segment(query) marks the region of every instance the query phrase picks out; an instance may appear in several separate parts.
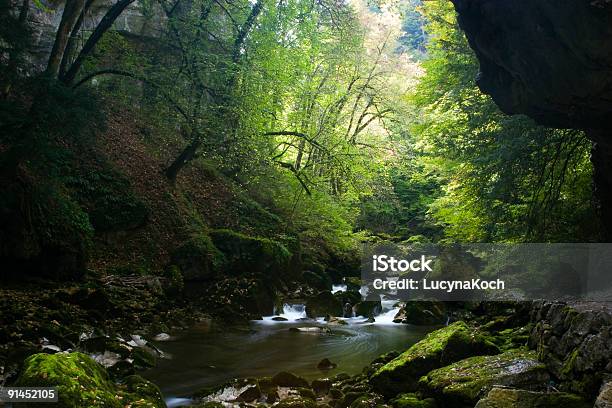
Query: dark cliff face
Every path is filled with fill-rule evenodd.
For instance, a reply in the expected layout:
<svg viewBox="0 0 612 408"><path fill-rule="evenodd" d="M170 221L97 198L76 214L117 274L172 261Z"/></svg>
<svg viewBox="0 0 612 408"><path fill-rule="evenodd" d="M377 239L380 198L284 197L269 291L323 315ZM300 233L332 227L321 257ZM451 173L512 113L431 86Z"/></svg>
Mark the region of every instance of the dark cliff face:
<svg viewBox="0 0 612 408"><path fill-rule="evenodd" d="M524 113L546 126L566 128L595 129L612 129L612 0L452 0L459 15L459 21L476 53L481 65L481 73L477 81L483 92L490 94L503 111L509 114Z"/></svg>

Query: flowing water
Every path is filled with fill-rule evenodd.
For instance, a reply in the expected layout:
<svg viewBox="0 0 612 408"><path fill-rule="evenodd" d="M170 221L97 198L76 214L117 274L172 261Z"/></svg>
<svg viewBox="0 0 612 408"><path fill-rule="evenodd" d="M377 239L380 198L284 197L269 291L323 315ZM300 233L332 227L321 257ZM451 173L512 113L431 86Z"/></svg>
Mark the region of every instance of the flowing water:
<svg viewBox="0 0 612 408"><path fill-rule="evenodd" d="M237 329L220 331L212 330L209 325L200 325L181 333L169 341L157 344L170 357L158 361L158 366L143 374L160 386L170 405L186 402L176 398L187 395L205 387L219 385L233 378L270 376L280 371L289 371L311 380L344 372L355 375L380 354L394 350L403 351L422 338L431 328L392 323L398 309L392 307L395 302L383 300L383 310L374 323L367 323L367 319L360 317L345 319L347 325L328 325L322 318L314 320L306 319L304 304L286 304L279 315L288 321L274 321L272 315L251 323L248 329ZM317 365L324 357L339 365L336 369L324 372L317 369ZM329 332L314 331L299 332L289 331L293 328L313 327L329 327Z"/></svg>

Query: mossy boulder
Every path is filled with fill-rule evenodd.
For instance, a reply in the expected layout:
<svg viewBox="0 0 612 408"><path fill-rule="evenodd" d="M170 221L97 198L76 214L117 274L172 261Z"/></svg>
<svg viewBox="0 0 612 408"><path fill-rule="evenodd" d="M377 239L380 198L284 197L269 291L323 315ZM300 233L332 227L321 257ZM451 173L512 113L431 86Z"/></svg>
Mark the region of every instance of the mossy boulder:
<svg viewBox="0 0 612 408"><path fill-rule="evenodd" d="M358 397L350 404L350 408L373 408L378 407L383 408L383 402L381 396L374 394L365 394Z"/></svg>
<svg viewBox="0 0 612 408"><path fill-rule="evenodd" d="M316 408L317 404L313 400L306 398L295 396L283 400L279 402L274 406L277 408Z"/></svg>
<svg viewBox="0 0 612 408"><path fill-rule="evenodd" d="M494 386L497 385L526 388L535 390L545 388L550 378L545 365L537 360L536 354L530 351L512 350L495 356L481 356L471 357L441 368L432 371L420 379L419 386L424 395L433 397L438 401L450 404L455 407L471 407Z"/></svg>
<svg viewBox="0 0 612 408"><path fill-rule="evenodd" d="M576 395L562 392L538 392L519 389L498 387L493 387L489 392L486 397L478 401L475 408L555 408L559 407L568 408L590 408L592 404L588 404L584 399Z"/></svg>
<svg viewBox="0 0 612 408"><path fill-rule="evenodd" d="M382 311L382 306L380 301L361 301L356 304L354 309L356 316L373 317L378 314Z"/></svg>
<svg viewBox="0 0 612 408"><path fill-rule="evenodd" d="M237 274L241 275L247 273L260 275L269 281L273 282L281 279L283 272L289 269L292 254L284 245L274 240L266 238L248 236L231 230L224 229L212 231L210 234L213 244L224 254L226 260L224 270L230 274Z"/></svg>
<svg viewBox="0 0 612 408"><path fill-rule="evenodd" d="M220 269L224 258L222 253L217 249L208 235L202 233L194 236L184 242L172 252L171 256L172 264L176 265L180 270L185 281L203 281L212 279Z"/></svg>
<svg viewBox="0 0 612 408"><path fill-rule="evenodd" d="M343 303L329 291L323 291L306 300L306 312L307 316L312 318L324 316L342 316L343 312Z"/></svg>
<svg viewBox="0 0 612 408"><path fill-rule="evenodd" d="M362 298L361 294L357 291L352 290L343 291L334 293L334 295L340 302L343 306L347 303L353 306L360 302Z"/></svg>
<svg viewBox="0 0 612 408"><path fill-rule="evenodd" d="M282 387L305 388L309 387L308 381L303 378L288 372L280 372L273 376L271 380L272 384Z"/></svg>
<svg viewBox="0 0 612 408"><path fill-rule="evenodd" d="M434 399L432 398L421 399L417 394L413 393L406 393L400 395L392 400L391 401L391 405L395 408L437 408L437 405Z"/></svg>
<svg viewBox="0 0 612 408"><path fill-rule="evenodd" d="M390 397L402 392L417 391L419 378L430 371L470 356L498 353L498 349L476 330L470 327L465 323L460 321L428 334L425 338L414 345L406 351L377 370L370 378L370 382L378 392Z"/></svg>
<svg viewBox="0 0 612 408"><path fill-rule="evenodd" d="M159 408L166 406L157 387L140 377L128 377L124 386L117 385L111 381L106 370L87 355L77 352L66 354L60 353L51 355L47 354L35 354L26 359L20 376L15 385L25 387L57 387L59 400L56 406L62 408L99 407L122 408L126 406Z"/></svg>
<svg viewBox="0 0 612 408"><path fill-rule="evenodd" d="M394 320L405 324L422 325L437 325L445 323L447 319L445 307L443 302L427 301L409 301L400 311Z"/></svg>

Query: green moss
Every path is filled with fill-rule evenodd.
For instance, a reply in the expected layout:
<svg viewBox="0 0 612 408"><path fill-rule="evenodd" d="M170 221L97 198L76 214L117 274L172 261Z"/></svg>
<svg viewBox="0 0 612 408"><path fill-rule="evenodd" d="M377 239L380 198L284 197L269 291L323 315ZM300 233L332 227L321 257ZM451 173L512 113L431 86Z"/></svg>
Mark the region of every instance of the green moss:
<svg viewBox="0 0 612 408"><path fill-rule="evenodd" d="M561 369L561 374L565 377L571 377L572 373L573 373L577 358L578 358L579 352L578 348L575 348L569 355L565 360L562 368Z"/></svg>
<svg viewBox="0 0 612 408"><path fill-rule="evenodd" d="M533 325L529 324L522 327L505 329L487 336L487 339L499 347L500 350L505 351L522 347L527 345L532 327Z"/></svg>
<svg viewBox="0 0 612 408"><path fill-rule="evenodd" d="M171 255L172 263L177 266L181 271L185 280L204 280L212 278L219 270L224 262L224 256L213 243L210 237L203 233L201 233L193 236L173 251Z"/></svg>
<svg viewBox="0 0 612 408"><path fill-rule="evenodd" d="M269 277L272 275L278 277L282 272L288 268L291 255L290 251L282 244L276 241L266 238L249 236L233 231L225 229L212 231L210 234L213 243L225 256L227 260L225 269L231 273L238 273L242 274L246 271L263 274Z"/></svg>
<svg viewBox="0 0 612 408"><path fill-rule="evenodd" d="M458 407L468 406L473 407L480 395L494 385L504 385L522 387L543 387L548 382L549 376L545 365L537 361L536 353L530 351L512 350L496 356L481 356L471 357L441 368L432 371L420 379L419 386L425 394L447 402L451 401Z"/></svg>
<svg viewBox="0 0 612 408"><path fill-rule="evenodd" d="M536 392L518 389L494 387L486 396L477 403L476 408L555 408L559 407L568 408L588 408L592 406L580 397L576 395L562 392Z"/></svg>
<svg viewBox="0 0 612 408"><path fill-rule="evenodd" d="M410 393L400 395L391 401L391 405L395 408L436 408L436 403L434 399L430 398L425 399L421 399L416 395L418 394Z"/></svg>
<svg viewBox="0 0 612 408"><path fill-rule="evenodd" d="M493 354L500 351L477 331L463 322L456 322L448 326L428 334L426 338L417 343L399 356L383 366L372 375L370 381L377 390L387 396L391 396L403 391L416 391L418 380L421 376L434 369L472 355Z"/></svg>
<svg viewBox="0 0 612 408"><path fill-rule="evenodd" d="M309 399L305 399L301 397L291 397L281 401L274 406L277 408L314 408L317 406L315 402Z"/></svg>
<svg viewBox="0 0 612 408"><path fill-rule="evenodd" d="M131 229L141 226L148 220L149 210L141 200L135 196L129 182L124 176L113 170L105 163L101 163L95 168L82 168L75 174L66 179L67 186L73 191L76 198L87 210L92 224L96 231L113 231Z"/></svg>
<svg viewBox="0 0 612 408"><path fill-rule="evenodd" d="M57 387L59 400L56 406L62 408L100 407L121 408L126 406L139 407L166 407L159 391L154 385L141 378L136 380L130 380L127 390L114 384L110 379L105 369L85 354L75 352L67 354L60 353L51 355L45 354L35 354L26 359L21 375L17 381L15 386L28 386Z"/></svg>

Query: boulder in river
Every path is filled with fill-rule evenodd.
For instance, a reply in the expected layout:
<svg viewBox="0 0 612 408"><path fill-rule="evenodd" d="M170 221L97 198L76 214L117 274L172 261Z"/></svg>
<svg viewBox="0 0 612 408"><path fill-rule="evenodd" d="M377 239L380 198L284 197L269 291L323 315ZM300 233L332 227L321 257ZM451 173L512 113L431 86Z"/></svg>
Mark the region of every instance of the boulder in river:
<svg viewBox="0 0 612 408"><path fill-rule="evenodd" d="M382 311L382 306L380 301L362 301L355 304L354 311L356 316L373 317L378 314Z"/></svg>
<svg viewBox="0 0 612 408"><path fill-rule="evenodd" d="M555 408L559 407L568 408L590 408L592 404L588 404L584 399L576 395L562 392L541 392L502 387L493 387L489 392L486 397L478 401L475 408L530 408L534 407L541 408Z"/></svg>
<svg viewBox="0 0 612 408"><path fill-rule="evenodd" d="M336 298L330 291L323 291L310 298L306 302L306 312L307 316L312 318L329 315L334 316L341 316L343 310L341 301Z"/></svg>
<svg viewBox="0 0 612 408"><path fill-rule="evenodd" d="M275 316L270 320L277 321L288 321L288 319L281 316Z"/></svg>
<svg viewBox="0 0 612 408"><path fill-rule="evenodd" d="M417 391L419 378L434 369L473 355L495 354L499 352L498 348L477 331L463 322L456 322L448 326L430 333L423 339L395 358L378 369L370 378L370 382L376 390L386 396L393 396L401 392Z"/></svg>
<svg viewBox="0 0 612 408"><path fill-rule="evenodd" d="M338 364L331 362L328 358L324 358L318 363L317 368L324 371L336 368Z"/></svg>
<svg viewBox="0 0 612 408"><path fill-rule="evenodd" d="M325 317L325 321L327 321L328 325L348 325L348 323L344 320L340 318L328 315L328 316Z"/></svg>
<svg viewBox="0 0 612 408"><path fill-rule="evenodd" d="M259 399L262 395L261 389L260 388L258 384L253 384L253 385L249 387L245 390L240 393L236 400L238 402L251 402Z"/></svg>
<svg viewBox="0 0 612 408"><path fill-rule="evenodd" d="M308 381L303 378L291 373L287 372L280 372L271 378L271 382L275 385L282 387L290 387L294 388L299 387L309 387Z"/></svg>
<svg viewBox="0 0 612 408"><path fill-rule="evenodd" d="M433 397L438 401L457 408L474 407L481 396L486 395L493 386L499 385L536 390L544 390L548 384L550 377L545 365L537 360L536 353L531 351L513 350L494 356L477 356L468 358L430 372L419 380L419 387L424 395Z"/></svg>

